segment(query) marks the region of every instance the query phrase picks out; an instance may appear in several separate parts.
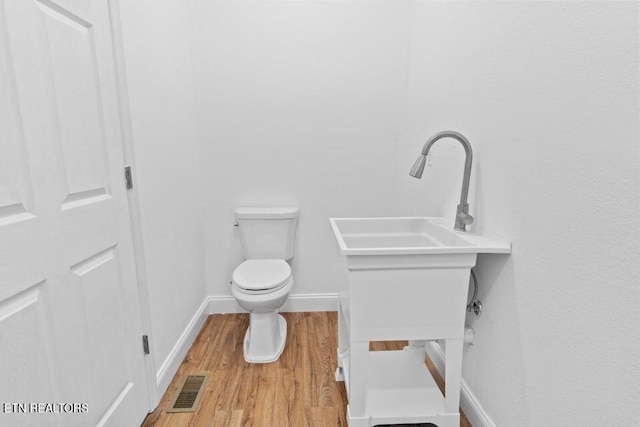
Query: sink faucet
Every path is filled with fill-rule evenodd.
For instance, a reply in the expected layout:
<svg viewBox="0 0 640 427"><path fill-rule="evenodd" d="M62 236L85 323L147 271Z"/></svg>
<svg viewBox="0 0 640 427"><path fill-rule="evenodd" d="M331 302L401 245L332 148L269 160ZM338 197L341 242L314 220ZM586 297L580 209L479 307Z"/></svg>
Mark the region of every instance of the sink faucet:
<svg viewBox="0 0 640 427"><path fill-rule="evenodd" d="M460 203L457 207L456 219L454 229L462 231L466 231L466 225L473 224L473 218L469 213L469 206L467 201L472 161L472 148L470 142L460 133L453 131L442 131L430 137L423 146L422 153L418 158L411 169L410 175L416 178L421 179L426 162L426 158L433 144L440 139L448 137L455 139L463 145L465 152L465 164Z"/></svg>

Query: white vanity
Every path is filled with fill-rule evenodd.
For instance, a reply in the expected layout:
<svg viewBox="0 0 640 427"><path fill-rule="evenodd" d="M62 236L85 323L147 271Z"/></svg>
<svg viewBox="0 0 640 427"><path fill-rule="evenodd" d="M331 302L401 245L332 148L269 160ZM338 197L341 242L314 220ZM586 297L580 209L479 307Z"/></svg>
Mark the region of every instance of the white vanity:
<svg viewBox="0 0 640 427"><path fill-rule="evenodd" d="M452 223L444 218L422 217L398 217L394 218L331 218L330 222L339 247L338 261L348 272L348 279L339 289L339 327L337 380L344 380L348 396L347 419L351 427L367 427L382 424L415 423L433 423L440 427L459 427L459 401L466 302L471 268L475 266L477 253L509 254L511 246L468 232L454 231ZM403 350L369 352L369 342L385 340L437 340L446 341L445 372L445 397L440 392L424 363L424 353L407 347Z"/></svg>

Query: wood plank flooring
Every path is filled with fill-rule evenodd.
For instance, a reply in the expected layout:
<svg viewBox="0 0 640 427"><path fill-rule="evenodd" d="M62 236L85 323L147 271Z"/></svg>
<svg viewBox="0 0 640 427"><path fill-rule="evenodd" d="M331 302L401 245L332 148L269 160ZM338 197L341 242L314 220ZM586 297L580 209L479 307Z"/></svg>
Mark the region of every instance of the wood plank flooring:
<svg viewBox="0 0 640 427"><path fill-rule="evenodd" d="M347 426L346 411L347 399L343 383L335 381L337 334L337 314L333 312L307 312L303 313L282 313L288 322L287 342L284 352L277 362L266 364L249 364L244 361L242 353L242 342L249 319L248 314L210 315L156 410L147 416L142 427L227 427L244 426L267 427L302 427ZM193 413L166 413L165 409L174 395L183 375L209 372L210 376L197 411ZM402 349L407 342L371 342L370 350L377 351ZM427 366L443 391L444 383L432 363L427 357ZM461 415L461 427L472 427L467 419Z"/></svg>

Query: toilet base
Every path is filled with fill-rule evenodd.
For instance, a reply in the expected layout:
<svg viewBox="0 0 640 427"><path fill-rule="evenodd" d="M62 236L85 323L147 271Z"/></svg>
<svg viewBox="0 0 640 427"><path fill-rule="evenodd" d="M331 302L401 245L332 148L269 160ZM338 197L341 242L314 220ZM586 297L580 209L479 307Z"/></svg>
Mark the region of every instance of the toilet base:
<svg viewBox="0 0 640 427"><path fill-rule="evenodd" d="M243 352L244 360L249 363L270 363L278 360L284 349L286 341L287 329L287 323L283 316L279 315L275 309L273 311L265 313L250 313L250 324L245 334L243 348Z"/></svg>

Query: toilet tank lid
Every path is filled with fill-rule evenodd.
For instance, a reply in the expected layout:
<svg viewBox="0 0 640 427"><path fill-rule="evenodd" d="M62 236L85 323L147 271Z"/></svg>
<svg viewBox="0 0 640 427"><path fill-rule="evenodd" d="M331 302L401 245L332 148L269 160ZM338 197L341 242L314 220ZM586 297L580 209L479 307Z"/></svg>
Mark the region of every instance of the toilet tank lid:
<svg viewBox="0 0 640 427"><path fill-rule="evenodd" d="M279 219L294 218L298 216L299 209L296 207L238 207L235 211L235 217L238 219Z"/></svg>

